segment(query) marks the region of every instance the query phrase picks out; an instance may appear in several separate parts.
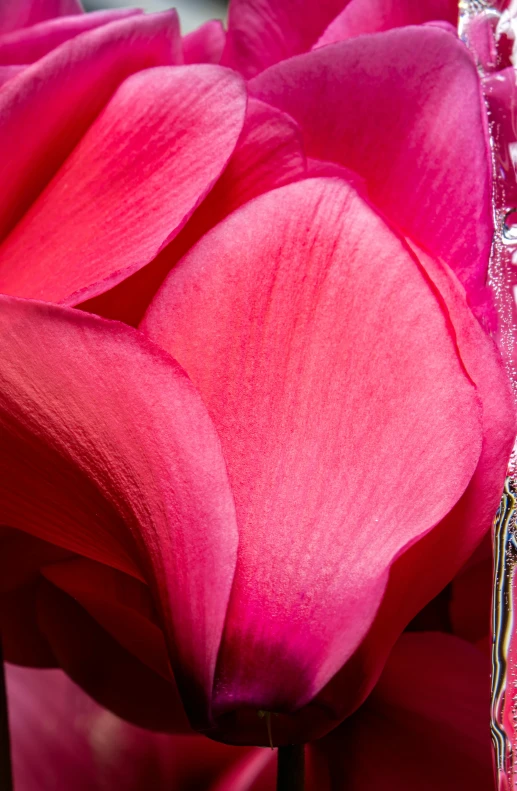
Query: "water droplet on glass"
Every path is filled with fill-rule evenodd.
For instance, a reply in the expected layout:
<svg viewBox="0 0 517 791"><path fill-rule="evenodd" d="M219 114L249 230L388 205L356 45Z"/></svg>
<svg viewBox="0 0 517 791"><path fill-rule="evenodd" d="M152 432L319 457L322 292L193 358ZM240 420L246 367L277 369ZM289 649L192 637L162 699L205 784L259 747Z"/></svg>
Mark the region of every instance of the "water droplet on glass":
<svg viewBox="0 0 517 791"><path fill-rule="evenodd" d="M517 243L517 209L512 209L506 213L503 220L502 231L503 238L506 243ZM515 253L512 257L512 264L513 260Z"/></svg>
<svg viewBox="0 0 517 791"><path fill-rule="evenodd" d="M486 103L493 165L493 209L495 236L489 265L488 284L491 290L497 318L493 331L507 370L517 405L517 85L512 67L517 61L517 0L459 0L459 35L475 57ZM497 791L517 789L517 755L513 755L517 744L517 713L515 696L517 682L517 445L510 461L505 489L493 529L494 563L494 589L492 615L492 669L491 728L495 759Z"/></svg>

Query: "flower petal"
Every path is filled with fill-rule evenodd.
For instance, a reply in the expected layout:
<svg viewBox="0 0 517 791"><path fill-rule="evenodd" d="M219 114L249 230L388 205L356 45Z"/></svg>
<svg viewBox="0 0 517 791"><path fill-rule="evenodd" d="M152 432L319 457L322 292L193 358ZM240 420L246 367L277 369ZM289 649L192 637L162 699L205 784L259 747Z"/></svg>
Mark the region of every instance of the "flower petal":
<svg viewBox="0 0 517 791"><path fill-rule="evenodd" d="M120 791L171 791L191 791L208 788L215 777L240 758L246 751L213 742L198 736L157 734L133 726L100 707L59 670L38 672L8 665L7 672L10 723L15 785L21 791L98 791L109 789Z"/></svg>
<svg viewBox="0 0 517 791"><path fill-rule="evenodd" d="M239 556L219 662L215 693L220 711L244 705L276 711L297 708L309 700L353 652L372 622L384 592L390 566L395 557L433 528L460 499L475 469L481 447L479 403L450 334L447 317L414 256L347 184L340 180L314 179L283 187L253 201L211 231L172 272L152 304L142 326L150 336L177 357L201 393L220 436L235 500L239 530ZM418 511L407 507L418 490L421 501ZM422 487L422 480L433 480L433 487Z"/></svg>
<svg viewBox="0 0 517 791"><path fill-rule="evenodd" d="M177 732L190 732L188 722L174 679L165 679L136 658L133 653L127 650L105 630L72 598L43 580L38 587L36 595L37 622L61 668L97 702L119 716L137 725L154 730Z"/></svg>
<svg viewBox="0 0 517 791"><path fill-rule="evenodd" d="M52 18L84 13L79 0L17 0L4 2L0 5L0 32L4 33L19 28L24 28Z"/></svg>
<svg viewBox="0 0 517 791"><path fill-rule="evenodd" d="M475 304L481 302L492 239L490 152L485 134L485 114L476 67L463 43L436 27L426 26L398 29L325 47L273 67L249 83L252 94L291 114L302 126L308 157L333 160L358 173L366 180L370 199L407 236L436 257L442 258L454 269Z"/></svg>
<svg viewBox="0 0 517 791"><path fill-rule="evenodd" d="M416 3L412 0L351 0L344 9L329 25L317 43L316 47L327 45L360 35L385 31L393 28L421 24L432 21L442 20L450 23L456 27L458 22L458 0L420 0Z"/></svg>
<svg viewBox="0 0 517 791"><path fill-rule="evenodd" d="M415 633L403 635L395 647L377 686L359 712L312 749L325 753L329 764L332 791L364 791L378 787L386 791L417 788L421 791L456 791L467 787L471 791L487 791L494 787L489 727L489 668L486 658L469 644L455 637L439 633Z"/></svg>
<svg viewBox="0 0 517 791"><path fill-rule="evenodd" d="M52 181L0 248L0 291L8 294L74 304L108 289L150 262L183 225L222 171L236 144L244 119L246 99L241 80L225 69L210 64L186 67L149 69L126 80Z"/></svg>
<svg viewBox="0 0 517 791"><path fill-rule="evenodd" d="M159 14L132 16L77 36L32 65L6 84L0 94L0 145L2 152L0 206L0 239L4 238L53 176L124 79L135 72L151 67L181 62L181 41L176 11ZM33 130L29 136L26 129Z"/></svg>
<svg viewBox="0 0 517 791"><path fill-rule="evenodd" d="M5 523L80 554L146 580L167 635L171 660L178 683L194 689L191 696L194 705L209 694L235 565L237 538L234 509L219 441L203 404L183 371L172 359L134 330L78 311L8 297L0 297L0 485Z"/></svg>
<svg viewBox="0 0 517 791"><path fill-rule="evenodd" d="M289 116L257 100L250 100L244 127L235 150L220 178L179 235L150 265L106 293L80 304L83 309L136 326L142 318L154 295L168 273L186 252L210 229L238 207L255 196L281 185L297 180L305 175L306 165L300 131L297 125Z"/></svg>
<svg viewBox="0 0 517 791"><path fill-rule="evenodd" d="M41 569L43 576L74 599L110 634L125 648L137 658L161 676L170 681L172 677L164 636L159 624L148 586L136 579L117 570L84 558L75 558L69 561L45 566Z"/></svg>
<svg viewBox="0 0 517 791"><path fill-rule="evenodd" d="M448 268L433 261L419 250L419 259L444 302L466 371L475 384L483 406L483 445L477 468L463 496L435 530L397 559L391 570L390 580L374 624L357 652L320 694L319 703L332 709L338 719L343 719L365 699L379 675L389 652L399 633L418 612L454 578L490 529L502 493L507 463L514 443L516 420L512 395L507 375L493 342L480 327L468 307L463 290ZM417 491L417 503L420 507L420 490Z"/></svg>
<svg viewBox="0 0 517 791"><path fill-rule="evenodd" d="M349 0L326 0L326 2L313 2L313 0L231 0L229 11L227 40L222 62L238 70L247 78L253 77L260 71L277 62L310 49L331 21L346 5Z"/></svg>
<svg viewBox="0 0 517 791"><path fill-rule="evenodd" d="M226 33L220 20L210 20L183 38L183 51L184 61L186 64L203 63L208 63L219 64L220 62L226 39Z"/></svg>
<svg viewBox="0 0 517 791"><path fill-rule="evenodd" d="M0 64L4 65L32 63L66 41L82 33L96 28L114 21L141 13L138 9L115 9L111 10L53 19L0 36Z"/></svg>

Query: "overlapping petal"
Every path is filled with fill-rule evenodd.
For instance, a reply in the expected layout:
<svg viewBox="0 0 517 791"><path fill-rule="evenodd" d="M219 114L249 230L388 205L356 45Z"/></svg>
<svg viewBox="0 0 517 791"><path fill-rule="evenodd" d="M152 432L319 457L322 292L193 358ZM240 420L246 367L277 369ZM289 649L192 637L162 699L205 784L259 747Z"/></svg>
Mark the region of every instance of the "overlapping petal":
<svg viewBox="0 0 517 791"><path fill-rule="evenodd" d="M12 2L8 0L0 5L0 33L7 32L20 28L25 28L56 17L64 17L69 15L82 14L83 9L79 0L16 0Z"/></svg>
<svg viewBox="0 0 517 791"><path fill-rule="evenodd" d="M412 0L351 0L329 25L317 43L317 47L337 42L360 35L385 31L393 28L421 24L432 21L445 21L456 27L458 20L458 0L420 0L416 2Z"/></svg>
<svg viewBox="0 0 517 791"><path fill-rule="evenodd" d="M183 38L183 51L184 61L186 64L201 63L211 63L218 64L220 63L226 40L226 33L222 23L218 20L211 20L200 27Z"/></svg>
<svg viewBox="0 0 517 791"><path fill-rule="evenodd" d="M99 706L58 670L42 672L7 666L7 676L15 785L21 791L99 791L107 788L119 791L171 791L191 791L209 787L213 778L219 775L241 755L238 749L214 743L197 736L168 736L135 728Z"/></svg>
<svg viewBox="0 0 517 791"><path fill-rule="evenodd" d="M151 67L180 63L182 58L178 19L175 10L160 14L131 16L77 36L24 70L4 86L0 94L0 145L2 152L0 175L2 186L0 194L0 240L4 238L51 179L121 83L133 73Z"/></svg>
<svg viewBox="0 0 517 791"><path fill-rule="evenodd" d="M262 193L305 176L306 164L300 130L295 122L287 115L257 100L250 100L243 129L237 145L221 177L179 234L150 265L121 282L118 286L95 298L86 301L80 305L83 309L136 326L142 318L154 295L168 273L188 250L210 229L245 202Z"/></svg>
<svg viewBox="0 0 517 791"><path fill-rule="evenodd" d="M333 19L347 4L350 0L327 0L323 2L313 2L313 0L232 0L229 11L227 40L222 62L238 70L247 78L253 77L260 71L277 62L310 49Z"/></svg>
<svg viewBox="0 0 517 791"><path fill-rule="evenodd" d="M215 663L235 566L237 535L233 501L217 435L200 398L177 363L133 329L76 311L2 296L0 316L0 373L1 493L4 522L78 554L146 580L166 634L173 669L188 701L206 716Z"/></svg>
<svg viewBox="0 0 517 791"><path fill-rule="evenodd" d="M250 203L215 228L175 268L153 302L143 324L144 331L179 360L199 390L221 438L236 507L239 530L239 555L218 666L215 694L219 713L242 705L273 710L290 710L306 703L345 662L365 636L383 596L392 562L439 523L463 494L475 470L481 448L480 404L452 335L446 311L415 256L349 186L339 180L314 179L281 188ZM419 509L408 508L418 491Z"/></svg>
<svg viewBox="0 0 517 791"><path fill-rule="evenodd" d="M243 125L246 99L240 79L228 70L209 65L148 69L127 79L86 134L51 183L0 247L0 290L4 293L73 304L106 290L151 261L183 225L222 171L233 151Z"/></svg>
<svg viewBox="0 0 517 791"><path fill-rule="evenodd" d="M417 251L420 261L444 303L452 331L457 340L462 362L469 377L475 382L483 407L483 444L476 470L464 494L438 527L398 558L392 568L388 585L374 625L353 657L322 692L319 699L322 704L334 708L337 718L342 718L351 712L366 698L379 675L385 660L399 633L427 602L441 591L462 568L488 531L498 506L503 486L507 462L511 452L516 430L515 412L508 378L494 344L482 329L469 310L463 290L448 268L432 260L421 251ZM420 495L431 479L426 474L416 490L416 508L420 507ZM421 574L421 567L429 571Z"/></svg>
<svg viewBox="0 0 517 791"><path fill-rule="evenodd" d="M370 199L408 237L435 256L447 261L462 281L474 306L482 302L492 236L490 155L485 134L486 119L476 68L463 43L434 26L404 28L351 40L320 49L275 65L249 83L252 94L292 115L302 127L308 156L337 162L353 170L365 179Z"/></svg>
<svg viewBox="0 0 517 791"><path fill-rule="evenodd" d="M461 788L477 791L488 791L494 787L489 727L489 682L488 661L478 650L456 637L438 633L404 634L394 648L378 684L360 711L314 748L324 753L330 776L328 791L366 791L379 787L388 791L416 788L426 791L456 791ZM324 784L315 784L314 788L327 790Z"/></svg>
<svg viewBox="0 0 517 791"><path fill-rule="evenodd" d="M27 28L23 28L0 36L0 64L4 65L23 64L30 64L42 57L58 46L77 35L115 21L139 14L138 9L113 9L108 11L104 11L52 19Z"/></svg>

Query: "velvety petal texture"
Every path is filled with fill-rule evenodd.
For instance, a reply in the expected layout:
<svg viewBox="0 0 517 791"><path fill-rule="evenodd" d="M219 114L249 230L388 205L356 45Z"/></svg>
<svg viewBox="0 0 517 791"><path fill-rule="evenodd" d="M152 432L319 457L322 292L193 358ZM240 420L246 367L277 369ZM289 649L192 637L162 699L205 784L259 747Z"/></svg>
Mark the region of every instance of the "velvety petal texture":
<svg viewBox="0 0 517 791"><path fill-rule="evenodd" d="M76 311L2 296L0 316L0 374L1 494L6 523L91 559L147 581L164 628L171 660L180 687L191 707L198 705L206 715L220 639L235 567L237 540L234 506L219 441L204 405L179 365L135 330ZM56 607L49 607L50 614L55 617Z"/></svg>
<svg viewBox="0 0 517 791"><path fill-rule="evenodd" d="M343 42L291 59L270 68L250 83L251 93L292 115L302 127L308 156L332 160L358 173L365 179L370 199L402 232L433 255L447 261L464 284L473 305L481 305L492 238L490 155L487 142L485 113L476 67L463 43L436 27L425 26L404 28Z"/></svg>
<svg viewBox="0 0 517 791"><path fill-rule="evenodd" d="M384 593L391 564L444 518L464 492L477 466L482 442L480 401L465 370L443 306L416 257L355 192L341 180L312 179L282 188L252 201L210 232L173 271L151 305L142 329L178 359L200 392L220 436L235 501L239 531L239 553L215 684L216 711L223 712L242 705L271 710L292 710L309 701L350 656L368 631ZM407 507L418 490L419 510ZM433 480L433 487L422 487L422 479Z"/></svg>
<svg viewBox="0 0 517 791"><path fill-rule="evenodd" d="M3 153L0 169L2 188L0 195L0 239L4 238L51 179L124 79L135 72L151 67L180 63L182 59L178 17L174 10L160 14L131 16L79 35L52 51L8 82L0 93L0 146Z"/></svg>
<svg viewBox="0 0 517 791"><path fill-rule="evenodd" d="M0 6L0 33L7 32L20 28L25 28L56 17L64 17L69 15L82 14L83 9L79 0L4 0Z"/></svg>
<svg viewBox="0 0 517 791"><path fill-rule="evenodd" d="M225 166L237 142L244 119L246 99L240 79L228 70L209 65L148 69L126 80L46 189L19 223L0 248L0 290L4 293L73 304L105 290L151 261L183 225Z"/></svg>

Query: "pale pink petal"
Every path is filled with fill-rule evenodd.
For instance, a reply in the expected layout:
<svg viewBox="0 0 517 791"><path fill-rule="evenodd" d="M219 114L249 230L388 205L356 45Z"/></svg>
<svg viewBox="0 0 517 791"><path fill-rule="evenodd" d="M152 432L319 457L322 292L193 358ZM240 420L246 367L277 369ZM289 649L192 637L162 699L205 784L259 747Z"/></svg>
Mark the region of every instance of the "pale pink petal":
<svg viewBox="0 0 517 791"><path fill-rule="evenodd" d="M83 10L79 0L3 0L0 6L0 32L6 32L20 28L24 28L55 17L60 17L77 14L82 14Z"/></svg>
<svg viewBox="0 0 517 791"><path fill-rule="evenodd" d="M464 44L436 27L426 26L399 29L325 47L274 66L251 82L251 93L289 113L301 124L308 156L337 162L365 178L370 199L407 236L434 255L442 258L452 267L465 286L474 305L482 301L493 230L491 210L491 162L485 132L485 111L476 68Z"/></svg>
<svg viewBox="0 0 517 791"><path fill-rule="evenodd" d="M88 14L52 19L28 28L23 28L4 35L0 36L0 64L29 64L42 57L56 47L68 40L82 33L112 22L140 13L137 9L114 9L107 11L101 11Z"/></svg>
<svg viewBox="0 0 517 791"><path fill-rule="evenodd" d="M220 62L226 39L226 33L222 24L219 20L211 20L183 38L183 51L184 61L186 64L203 63L208 63L219 64Z"/></svg>
<svg viewBox="0 0 517 791"><path fill-rule="evenodd" d="M378 684L358 713L312 749L325 755L328 762L332 791L370 791L381 787L385 791L400 791L414 789L421 791L489 791L494 788L489 723L489 666L485 657L469 644L453 636L437 633L404 634L395 647Z"/></svg>
<svg viewBox="0 0 517 791"><path fill-rule="evenodd" d="M0 146L3 153L0 171L2 186L0 193L0 239L4 238L60 167L123 80L135 72L154 66L173 64L182 60L178 18L175 10L160 14L138 15L109 24L75 37L27 68L0 90Z"/></svg>
<svg viewBox="0 0 517 791"><path fill-rule="evenodd" d="M350 0L326 0L322 3L311 0L231 0L229 11L227 40L222 62L241 72L248 79L274 63L311 49L328 25L347 4Z"/></svg>
<svg viewBox="0 0 517 791"><path fill-rule="evenodd" d="M209 693L235 565L237 537L233 501L218 438L200 398L179 366L166 354L133 329L73 310L2 296L0 316L0 488L5 522L67 549L146 580L166 634L173 669L191 704L206 707L204 699Z"/></svg>
<svg viewBox="0 0 517 791"><path fill-rule="evenodd" d="M0 289L2 293L73 304L105 291L150 262L181 228L221 173L233 151L244 121L246 98L241 79L224 68L208 65L150 69L134 75L125 81L52 181L0 247Z"/></svg>
<svg viewBox="0 0 517 791"><path fill-rule="evenodd" d="M219 713L245 706L276 711L297 708L310 699L354 651L374 619L394 559L435 527L461 497L475 470L481 448L480 405L449 331L447 316L414 255L344 181L314 179L283 187L251 202L214 229L175 268L156 297L144 321L144 330L179 360L202 395L221 439L236 505L239 530L239 557L218 665L215 695ZM418 490L419 509L407 507ZM420 558L419 573L429 568Z"/></svg>
<svg viewBox="0 0 517 791"><path fill-rule="evenodd" d="M140 321L152 298L168 273L181 257L211 228L246 201L273 188L302 178L307 171L300 131L297 125L289 116L257 100L250 100L244 126L236 148L224 172L212 190L194 213L184 229L172 243L147 267L124 281L108 292L81 304L83 309L136 326Z"/></svg>
<svg viewBox="0 0 517 791"><path fill-rule="evenodd" d="M379 32L398 27L421 24L432 21L442 20L457 26L458 18L458 4L457 0L392 0L350 0L342 12L332 21L318 41L316 47L334 43L360 35Z"/></svg>
<svg viewBox="0 0 517 791"><path fill-rule="evenodd" d="M483 405L483 442L481 455L474 475L464 495L436 529L398 558L392 568L389 583L375 622L362 644L349 662L321 693L320 704L333 708L336 718L342 718L355 709L369 693L398 634L419 611L451 581L470 557L490 528L502 494L507 463L512 447L516 430L514 406L507 375L493 342L481 328L468 308L464 292L448 268L433 261L419 250L419 260L444 301L466 371L475 383ZM422 487L429 478L425 476L416 491L415 507L419 507Z"/></svg>

